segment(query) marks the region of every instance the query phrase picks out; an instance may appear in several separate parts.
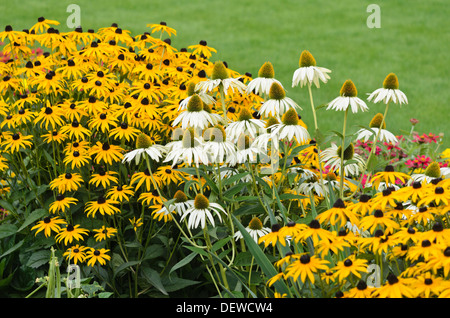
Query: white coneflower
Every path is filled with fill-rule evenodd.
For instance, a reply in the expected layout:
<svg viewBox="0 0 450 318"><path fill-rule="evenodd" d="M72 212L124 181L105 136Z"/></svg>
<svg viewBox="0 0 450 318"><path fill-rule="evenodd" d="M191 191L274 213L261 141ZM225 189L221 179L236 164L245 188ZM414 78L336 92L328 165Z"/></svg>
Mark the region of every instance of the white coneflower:
<svg viewBox="0 0 450 318"><path fill-rule="evenodd" d="M239 114L237 121L229 123L225 128L225 131L230 141L236 142L239 137L242 133L249 134L254 139L263 129L264 131L265 123L262 119L255 119L248 108L242 108Z"/></svg>
<svg viewBox="0 0 450 318"><path fill-rule="evenodd" d="M258 73L258 77L251 80L247 85L247 94L254 93L259 95L263 94L268 95L270 90L271 85L275 82L282 86L282 85L278 80L274 78L275 74L273 66L270 62L265 62L261 67Z"/></svg>
<svg viewBox="0 0 450 318"><path fill-rule="evenodd" d="M290 98L286 97L286 93L284 88L280 84L276 83L272 83L269 92L269 100L265 101L261 106L259 110L259 114L265 117L273 116L279 118L281 118L286 111L293 108L295 109L302 110L302 108L294 101Z"/></svg>
<svg viewBox="0 0 450 318"><path fill-rule="evenodd" d="M229 140L228 141L226 133L222 125L217 125L213 127L206 130L204 136L204 140L206 141L204 145L204 149L208 154L210 158L208 162L215 163L222 163L226 162L226 158L230 157L235 155L236 149L236 145Z"/></svg>
<svg viewBox="0 0 450 318"><path fill-rule="evenodd" d="M256 147L250 140L249 136L243 133L239 138L237 142L237 150L234 156L231 156L227 158L226 164L233 166L237 164L240 164L248 162L252 163L256 162L257 156L264 153L262 149Z"/></svg>
<svg viewBox="0 0 450 318"><path fill-rule="evenodd" d="M340 91L340 96L331 101L328 105L327 109L333 109L337 111L345 111L350 106L353 113L357 113L359 111L367 111L368 107L364 101L357 97L357 90L354 84L351 80L346 80L343 85Z"/></svg>
<svg viewBox="0 0 450 318"><path fill-rule="evenodd" d="M264 150L265 153L268 153L268 146L271 141L272 141L271 130L274 126L275 125L279 123L277 119L275 117L271 116L266 121L265 129L260 132L260 133L253 141L254 146L257 148Z"/></svg>
<svg viewBox="0 0 450 318"><path fill-rule="evenodd" d="M426 168L423 173L413 174L412 174L408 184L411 185L415 182L424 182L429 183L436 179L446 179L450 177L450 168L446 167L440 167L438 162L435 162L435 161L430 164Z"/></svg>
<svg viewBox="0 0 450 318"><path fill-rule="evenodd" d="M134 160L137 165L139 164L141 157L145 154L149 156L149 157L157 162L164 157L162 156L167 152L167 148L165 146L156 144L152 145L150 137L143 133L140 133L136 139L136 149L131 151L124 155L122 163L127 162L129 163Z"/></svg>
<svg viewBox="0 0 450 318"><path fill-rule="evenodd" d="M194 82L190 82L187 88L187 91L188 97L184 98L179 104L178 111L186 110L188 104L193 95L198 95L204 103L204 104L209 105L217 103L213 96L207 93L201 92L196 92L195 88L196 84Z"/></svg>
<svg viewBox="0 0 450 318"><path fill-rule="evenodd" d="M195 85L195 90L201 93L211 92L215 89L219 87L219 85L223 85L223 92L227 95L230 88L233 94L235 90L242 94L246 91L246 85L237 78L230 77L229 73L226 67L223 62L219 61L214 63L214 67L212 72L211 79L199 82Z"/></svg>
<svg viewBox="0 0 450 318"><path fill-rule="evenodd" d="M291 108L283 115L282 122L274 125L271 131L271 136L274 141L274 146L278 148L278 141L295 141L301 144L306 143L310 138L309 132L307 130L301 123L297 113L295 109Z"/></svg>
<svg viewBox="0 0 450 318"><path fill-rule="evenodd" d="M195 200L189 200L185 193L183 192L184 191L178 190L175 194L173 198L175 201L170 205L177 214L181 216L186 213L186 211L192 207L193 207L194 201Z"/></svg>
<svg viewBox="0 0 450 318"><path fill-rule="evenodd" d="M200 97L196 94L190 97L190 99L187 105L186 110L180 113L175 119L172 124L173 127L177 126L180 122L182 130L190 127L204 129L210 125L214 125L215 123L208 112L204 110L204 104Z"/></svg>
<svg viewBox="0 0 450 318"><path fill-rule="evenodd" d="M383 87L376 90L369 95L368 100L375 103L382 102L386 103L392 102L400 104L407 104L408 102L406 95L399 89L399 84L397 76L393 73L389 73L386 77L383 83Z"/></svg>
<svg viewBox="0 0 450 318"><path fill-rule="evenodd" d="M176 165L181 161L186 163L190 166L193 162L197 166L201 163L208 164L208 157L206 153L203 148L203 141L197 137L194 128L190 128L184 131L182 140L171 143L171 148L168 153L164 161L165 162L172 161L172 167Z"/></svg>
<svg viewBox="0 0 450 318"><path fill-rule="evenodd" d="M258 243L259 238L271 232L271 229L267 227L264 227L261 221L258 217L253 217L250 221L248 225L245 229L250 235L255 242ZM242 232L238 231L234 234L235 241L243 238Z"/></svg>
<svg viewBox="0 0 450 318"><path fill-rule="evenodd" d="M372 137L378 136L378 141L384 141L390 143L396 143L399 141L394 134L385 129L387 124L383 120L383 116L381 113L377 113L372 119L369 125L369 129L361 128L357 133L356 140L363 140L364 142L368 141ZM380 126L383 121L383 127Z"/></svg>
<svg viewBox="0 0 450 318"><path fill-rule="evenodd" d="M344 168L345 176L352 176L357 175L364 166L365 163L363 158L358 154L354 152L354 147L352 143L344 150ZM331 170L339 172L341 163L341 146L337 147L333 142L330 147L324 150L320 154L321 160L325 165L329 165ZM346 162L350 160L355 161L355 162L348 163Z"/></svg>
<svg viewBox="0 0 450 318"><path fill-rule="evenodd" d="M326 83L331 77L327 74L332 72L331 70L321 67L316 66L316 62L314 58L310 52L305 49L301 54L299 61L299 67L294 73L292 83L292 88L300 84L300 88L307 84L311 85L313 82L319 89L320 85L320 81Z"/></svg>
<svg viewBox="0 0 450 318"><path fill-rule="evenodd" d="M181 222L188 217L188 228L193 229L197 228L200 225L204 229L208 220L211 225L215 226L215 222L213 212L219 219L222 223L222 218L220 212L226 213L225 209L220 206L219 204L210 202L203 194L200 193L195 196L194 204L192 207L185 211L181 218Z"/></svg>

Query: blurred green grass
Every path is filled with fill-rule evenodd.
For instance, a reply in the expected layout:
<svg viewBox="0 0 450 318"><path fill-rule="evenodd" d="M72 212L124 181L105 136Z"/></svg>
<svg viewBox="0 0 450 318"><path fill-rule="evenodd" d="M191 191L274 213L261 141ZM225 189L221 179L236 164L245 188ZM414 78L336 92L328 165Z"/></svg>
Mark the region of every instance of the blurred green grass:
<svg viewBox="0 0 450 318"><path fill-rule="evenodd" d="M373 1L289 0L270 1L266 0L190 1L167 0L163 1L117 1L46 0L42 1L3 1L0 5L0 29L9 24L18 30L31 27L40 16L60 21L60 31L67 31L66 20L70 14L65 10L71 2L81 7L81 26L96 29L116 23L134 35L149 31L146 24L164 21L178 31L171 43L178 48L196 44L201 40L206 40L210 46L218 50L212 60L225 60L231 68L241 73L250 72L255 76L263 62L270 61L274 65L276 76L288 90L288 96L297 101L304 110L301 116L311 128L313 124L307 89L291 88L292 74L298 66L298 61L301 51L307 49L313 54L319 65L332 70L331 79L328 83L313 91L316 106L330 101L339 94L340 87L346 79L352 79L358 89L359 97L365 99L367 94L380 87L386 75L392 71L398 75L401 90L408 96L409 104L401 107L395 106L390 107L387 119L387 128L398 135L410 130L410 117L420 120L415 129L424 133L445 134L444 147L450 147L448 123L450 118L447 103L450 99L448 75L450 66L450 7L447 1L441 0L418 1L386 0ZM321 131L341 130L343 119L342 113L321 109L317 115ZM351 114L349 120L350 132L355 132L359 125L367 125L374 114L385 111L382 105L369 103L370 111L366 113ZM378 4L381 9L381 29L369 29L366 24L368 15L367 6L372 3Z"/></svg>

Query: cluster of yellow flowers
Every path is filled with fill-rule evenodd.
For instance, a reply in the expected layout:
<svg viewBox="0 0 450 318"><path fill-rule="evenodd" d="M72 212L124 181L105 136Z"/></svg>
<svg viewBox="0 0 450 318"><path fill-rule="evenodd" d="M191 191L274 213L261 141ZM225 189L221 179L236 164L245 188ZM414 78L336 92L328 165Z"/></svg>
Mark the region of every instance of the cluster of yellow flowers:
<svg viewBox="0 0 450 318"><path fill-rule="evenodd" d="M450 289L447 280L450 268L450 232L449 228L450 192L449 173L434 162L424 173L410 176L389 166L369 178L364 185L358 181L367 169L367 162L354 152L353 143L344 143L347 112L369 111L366 103L357 97L356 87L350 79L344 82L339 97L329 103L327 109L345 112L342 145L321 149L323 144L311 137L300 115L302 108L287 96L283 85L277 80L271 62L262 65L256 77L231 70L226 62L210 61L215 50L204 41L178 50L172 46L170 37L177 33L165 23L147 25L150 31L136 36L114 24L96 31L79 28L63 33L57 30L58 21L39 18L38 23L28 30L16 31L9 25L0 34L0 41L4 41L3 54L11 59L0 63L0 168L2 180L1 196L7 200L17 189L32 191L36 205L48 212L30 229L47 237L54 236L56 244L63 248L66 259L77 264L104 265L111 259L111 250L121 244L126 230L134 233L139 241L144 240L143 231L147 220L173 222L190 230L215 226L217 221L226 223L232 239L243 239L242 234L235 230L231 216L236 209L249 203L234 197L238 193L248 197L250 203L259 202L261 209L253 213L248 230L254 240L266 248L270 245L281 249L280 260L274 264L281 272L268 280L269 287L282 280L293 284L290 296L302 296L299 291L309 283L321 287L321 296L360 297L449 297ZM328 82L330 70L317 66L314 57L307 51L303 51L291 86L308 86L312 102L311 86ZM396 74L388 74L382 87L369 96L369 101L402 104L408 101L399 88ZM396 141L386 129L385 115L377 114L369 130L359 132L360 138ZM368 286L366 282L369 265L380 266L380 286ZM277 206L281 193L290 198L284 207ZM95 246L84 245L91 232L95 233ZM270 217L273 228L264 228L262 220ZM318 126L315 110L312 104L316 133ZM296 200L299 208L293 213L292 203ZM316 210L317 206L327 204L329 209ZM285 225L278 225L273 221L282 219ZM43 49L40 55L32 48Z"/></svg>

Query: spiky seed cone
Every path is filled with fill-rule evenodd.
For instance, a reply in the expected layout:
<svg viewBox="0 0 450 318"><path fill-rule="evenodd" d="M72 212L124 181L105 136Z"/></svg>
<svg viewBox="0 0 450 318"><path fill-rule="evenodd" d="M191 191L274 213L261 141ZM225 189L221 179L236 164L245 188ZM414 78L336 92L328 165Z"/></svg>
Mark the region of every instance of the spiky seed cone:
<svg viewBox="0 0 450 318"><path fill-rule="evenodd" d="M211 141L222 142L226 140L226 133L224 127L221 125L219 124L209 128L205 131L204 135L204 139L207 140Z"/></svg>
<svg viewBox="0 0 450 318"><path fill-rule="evenodd" d="M265 78L274 78L275 76L275 74L273 66L270 62L265 62L261 67L259 70L258 75L258 77Z"/></svg>
<svg viewBox="0 0 450 318"><path fill-rule="evenodd" d="M282 123L285 125L297 125L299 121L298 115L295 109L291 108L283 115L282 119Z"/></svg>
<svg viewBox="0 0 450 318"><path fill-rule="evenodd" d="M271 116L267 119L266 124L266 128L268 128L279 123L277 118L276 118L272 116Z"/></svg>
<svg viewBox="0 0 450 318"><path fill-rule="evenodd" d="M195 139L196 133L195 135L195 130L192 128L187 128L183 135L182 144L184 148L192 148L196 146L198 142Z"/></svg>
<svg viewBox="0 0 450 318"><path fill-rule="evenodd" d="M425 169L424 174L429 177L435 178L439 178L441 175L440 167L438 163L437 162L433 162Z"/></svg>
<svg viewBox="0 0 450 318"><path fill-rule="evenodd" d="M380 128L382 121L383 123L383 125L382 129L384 129L386 128L386 124L387 123L383 122L383 115L384 114L378 113L372 119L369 125L370 128Z"/></svg>
<svg viewBox="0 0 450 318"><path fill-rule="evenodd" d="M329 181L336 181L337 179L336 174L333 172L328 172L326 176L326 180Z"/></svg>
<svg viewBox="0 0 450 318"><path fill-rule="evenodd" d="M249 149L250 145L250 140L248 135L241 134L241 135L238 139L237 143L237 147L240 151L241 150Z"/></svg>
<svg viewBox="0 0 450 318"><path fill-rule="evenodd" d="M238 120L241 121L249 120L253 118L253 117L250 110L247 108L242 108L239 114Z"/></svg>
<svg viewBox="0 0 450 318"><path fill-rule="evenodd" d="M211 114L212 112L212 111L211 107L207 104L203 102L203 110L206 111L206 112Z"/></svg>
<svg viewBox="0 0 450 318"><path fill-rule="evenodd" d="M145 148L149 148L152 144L151 138L147 135L143 133L141 133L137 136L136 141L136 148L138 149Z"/></svg>
<svg viewBox="0 0 450 318"><path fill-rule="evenodd" d="M351 80L346 80L343 85L340 91L340 96L351 97L356 97L357 95L357 90L354 84Z"/></svg>
<svg viewBox="0 0 450 318"><path fill-rule="evenodd" d="M183 191L179 190L175 193L174 198L176 203L179 203L186 202L188 199L186 195Z"/></svg>
<svg viewBox="0 0 450 318"><path fill-rule="evenodd" d="M353 158L354 152L354 146L351 142L344 151L343 158L344 156L344 160L351 160ZM340 158L341 154L342 149L340 145L337 150L337 153Z"/></svg>
<svg viewBox="0 0 450 318"><path fill-rule="evenodd" d="M316 61L310 52L306 50L303 50L300 56L299 62L299 66L302 67L316 66Z"/></svg>
<svg viewBox="0 0 450 318"><path fill-rule="evenodd" d="M263 225L261 221L258 217L253 217L249 223L248 227L253 230L261 230L263 227Z"/></svg>
<svg viewBox="0 0 450 318"><path fill-rule="evenodd" d="M229 75L228 71L223 62L219 61L216 61L214 65L211 78L214 80L219 79L221 80L229 78Z"/></svg>
<svg viewBox="0 0 450 318"><path fill-rule="evenodd" d="M383 83L383 87L386 89L397 89L399 88L399 84L397 76L393 73L391 73L387 75Z"/></svg>
<svg viewBox="0 0 450 318"><path fill-rule="evenodd" d="M193 82L191 82L188 84L187 91L188 96L191 96L195 94L195 88L196 84Z"/></svg>
<svg viewBox="0 0 450 318"><path fill-rule="evenodd" d="M199 112L203 110L203 104L204 104L200 97L196 94L195 94L191 96L187 105L187 110L190 112Z"/></svg>
<svg viewBox="0 0 450 318"><path fill-rule="evenodd" d="M199 193L200 194L197 194L194 200L194 205L195 209L207 209L209 206L209 201L203 194Z"/></svg>
<svg viewBox="0 0 450 318"><path fill-rule="evenodd" d="M284 98L285 98L286 94L285 91L282 86L278 83L274 82L271 86L269 92L269 98L271 99L280 100Z"/></svg>

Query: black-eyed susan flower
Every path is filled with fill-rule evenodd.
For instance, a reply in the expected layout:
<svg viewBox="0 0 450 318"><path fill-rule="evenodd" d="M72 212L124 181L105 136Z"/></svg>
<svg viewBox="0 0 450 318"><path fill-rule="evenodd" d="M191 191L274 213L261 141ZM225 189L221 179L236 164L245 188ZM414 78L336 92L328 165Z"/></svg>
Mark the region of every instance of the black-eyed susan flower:
<svg viewBox="0 0 450 318"><path fill-rule="evenodd" d="M156 178L160 180L162 184L168 185L172 183L174 184L178 184L184 181L183 177L185 176L185 173L184 173L173 168L172 166L168 165L163 165L159 167L158 168L154 175L155 177Z"/></svg>
<svg viewBox="0 0 450 318"><path fill-rule="evenodd" d="M394 167L391 165L387 165L384 170L373 175L369 182L371 183L373 188L378 189L381 182L385 183L387 188L390 185L396 185L397 180L401 181L402 183L406 183L408 179L410 179L409 175L404 173L395 171Z"/></svg>
<svg viewBox="0 0 450 318"><path fill-rule="evenodd" d="M348 278L352 274L357 277L361 279L361 273L367 272L368 261L365 259L359 259L352 255L345 259L346 260L339 261L335 267L330 270L333 270L339 282L342 282Z"/></svg>
<svg viewBox="0 0 450 318"><path fill-rule="evenodd" d="M313 219L304 230L300 232L292 238L296 243L300 241L301 242L307 241L305 240L310 237L315 245L321 240L327 239L332 240L335 238L335 235L331 232L321 227L321 225L319 221L315 219Z"/></svg>
<svg viewBox="0 0 450 318"><path fill-rule="evenodd" d="M305 283L307 279L314 285L315 279L314 274L320 271L325 271L329 270L328 263L330 263L326 260L323 260L316 256L315 255L311 256L306 253L300 256L299 259L289 265L285 270L285 274L288 279L292 277L294 281L298 281L299 276L302 283Z"/></svg>
<svg viewBox="0 0 450 318"><path fill-rule="evenodd" d="M82 228L81 228L79 224L74 225L70 224L68 224L65 228L60 231L55 237L57 243L64 242L65 245L68 245L68 243L72 243L74 240L79 241L83 241L84 239L83 235L88 235L89 230Z"/></svg>
<svg viewBox="0 0 450 318"><path fill-rule="evenodd" d="M435 276L428 272L418 276L414 278L411 282L411 286L414 290L417 296L415 297L424 298L431 298L440 295L442 291L443 291L449 287L447 283L443 277Z"/></svg>
<svg viewBox="0 0 450 318"><path fill-rule="evenodd" d="M396 191L395 194L396 198L400 201L401 201L405 202L409 200L416 205L418 201L425 196L425 189L426 188L422 187L422 183L418 181L414 181L409 185L401 188Z"/></svg>
<svg viewBox="0 0 450 318"><path fill-rule="evenodd" d="M414 290L408 285L410 280L406 278L398 277L392 273L389 273L387 277L387 282L382 286L376 288L373 294L374 297L385 298L414 298L415 294Z"/></svg>
<svg viewBox="0 0 450 318"><path fill-rule="evenodd" d="M219 221L222 221L221 213L226 215L226 211L222 206L217 203L209 201L203 194L200 193L195 196L194 205L190 208L183 214L180 220L183 221L188 217L188 228L194 229L199 226L204 229L207 221L213 226L215 226L215 222L214 218L213 213L218 217Z"/></svg>
<svg viewBox="0 0 450 318"><path fill-rule="evenodd" d="M134 192L131 186L127 185L118 185L110 188L108 190L106 194L106 197L111 199L115 201L122 202L129 201L130 197L134 195Z"/></svg>
<svg viewBox="0 0 450 318"><path fill-rule="evenodd" d="M60 24L58 21L54 20L50 20L43 17L39 17L37 23L32 26L29 30L31 32L33 32L33 30L36 34L41 33L48 30L52 25L56 25L55 26Z"/></svg>
<svg viewBox="0 0 450 318"><path fill-rule="evenodd" d="M115 236L117 233L118 232L117 229L110 227L102 226L101 228L97 229L93 229L93 232L97 233L94 236L94 237L97 242L105 240Z"/></svg>
<svg viewBox="0 0 450 318"><path fill-rule="evenodd" d="M386 212L387 208L395 208L397 204L395 193L395 189L391 188L388 188L381 191L382 192L377 192L371 200L372 204L372 209L379 209Z"/></svg>
<svg viewBox="0 0 450 318"><path fill-rule="evenodd" d="M103 171L103 170L98 173L92 174L92 175L89 181L89 184L92 184L99 188L100 184L104 189L109 188L112 183L116 184L118 183L118 179L115 175L119 174L118 173L114 171Z"/></svg>
<svg viewBox="0 0 450 318"><path fill-rule="evenodd" d="M50 213L56 214L61 213L65 213L66 209L70 209L70 205L75 205L78 201L78 199L71 197L67 197L62 194L58 194L55 201L50 204L49 209Z"/></svg>
<svg viewBox="0 0 450 318"><path fill-rule="evenodd" d="M77 245L72 246L65 251L63 255L64 256L65 256L68 262L73 261L74 264L83 263L85 260L86 256L85 252L88 247L79 245L80 244L75 244Z"/></svg>
<svg viewBox="0 0 450 318"><path fill-rule="evenodd" d="M132 227L135 232L137 231L137 229L143 225L143 222L141 218L136 219L134 216L132 219L129 219L129 223L130 222Z"/></svg>
<svg viewBox="0 0 450 318"><path fill-rule="evenodd" d="M109 114L102 112L93 117L89 120L88 125L89 129L94 130L94 129L105 133L110 131L111 127L116 127L118 121L117 118L116 118Z"/></svg>
<svg viewBox="0 0 450 318"><path fill-rule="evenodd" d="M377 209L378 210L374 210L373 214L363 217L359 223L359 226L363 229L368 231L373 234L377 229L381 229L386 230L390 232L395 229L398 229L400 226L396 221L392 220L390 216L385 213L381 210Z"/></svg>
<svg viewBox="0 0 450 318"><path fill-rule="evenodd" d="M115 162L118 162L122 160L123 154L122 155L123 150L120 146L112 145L107 142L101 143L103 142L98 141L95 145L91 147L90 151L90 155L95 155L94 161L99 164L104 163L111 165Z"/></svg>
<svg viewBox="0 0 450 318"><path fill-rule="evenodd" d="M64 156L63 163L67 166L71 165L71 169L79 168L84 166L88 164L90 161L90 156L86 153L88 152L81 152L77 150L73 150L75 151L69 152Z"/></svg>
<svg viewBox="0 0 450 318"><path fill-rule="evenodd" d="M418 206L429 205L433 203L438 206L438 205L442 204L446 206L450 205L449 204L450 198L450 191L439 186L435 187L431 187L430 190L426 191L424 198L421 199L417 204Z"/></svg>
<svg viewBox="0 0 450 318"><path fill-rule="evenodd" d="M316 218L321 224L327 224L336 225L342 227L348 222L354 225L358 225L359 221L358 217L353 212L348 209L345 204L341 199L337 199L331 208L319 214Z"/></svg>
<svg viewBox="0 0 450 318"><path fill-rule="evenodd" d="M155 187L158 185L153 182L157 182L157 181L152 174L148 168L144 169L146 170L140 172L136 172L131 176L130 185L135 185L133 184L137 183L135 186L135 191L137 191L143 184L144 186L144 191L151 191Z"/></svg>
<svg viewBox="0 0 450 318"><path fill-rule="evenodd" d="M87 265L90 266L94 266L97 262L101 265L105 265L107 260L108 262L111 258L111 256L107 254L109 251L109 249L101 248L100 249L90 248L91 249L86 252L86 260L88 260Z"/></svg>
<svg viewBox="0 0 450 318"><path fill-rule="evenodd" d="M392 236L394 240L399 242L400 244L404 244L417 243L420 239L421 232L416 228L411 226L407 227L402 227L397 230Z"/></svg>
<svg viewBox="0 0 450 318"><path fill-rule="evenodd" d="M373 298L373 293L375 289L374 287L370 286L368 286L366 282L363 280L359 280L359 281L356 286L350 289L345 293L343 298Z"/></svg>
<svg viewBox="0 0 450 318"><path fill-rule="evenodd" d="M440 221L435 221L432 226L430 230L422 232L422 239L427 239L438 244L450 244L450 229L443 226L445 225Z"/></svg>
<svg viewBox="0 0 450 318"><path fill-rule="evenodd" d="M119 140L134 141L140 132L141 131L125 122L122 122L121 124L114 128L109 131L109 136L115 139L115 140Z"/></svg>
<svg viewBox="0 0 450 318"><path fill-rule="evenodd" d="M150 27L151 31L152 34L157 32L161 32L161 36L163 33L167 33L169 37L173 35L176 35L177 33L175 29L168 26L167 27L167 23L163 21L162 21L158 24L147 24L147 27Z"/></svg>
<svg viewBox="0 0 450 318"><path fill-rule="evenodd" d="M393 102L400 105L408 103L407 97L399 88L399 82L397 76L393 73L389 73L386 77L383 82L383 87L377 89L370 94L368 98L369 101L373 101L374 103L383 102L386 104L390 102Z"/></svg>
<svg viewBox="0 0 450 318"><path fill-rule="evenodd" d="M19 131L19 133L15 133L11 135L7 135L0 145L4 147L5 151L10 153L14 153L18 151L23 148L31 147L33 145L32 141L29 140L33 138L33 136L26 136L22 135Z"/></svg>
<svg viewBox="0 0 450 318"><path fill-rule="evenodd" d="M312 54L308 50L303 50L300 56L299 63L299 68L294 72L292 82L292 87L298 86L302 87L307 84L311 85L314 83L317 88L321 87L320 86L320 81L326 84L330 77L327 73L331 73L331 70L321 67L316 66L316 61Z"/></svg>
<svg viewBox="0 0 450 318"><path fill-rule="evenodd" d="M52 190L57 189L59 193L63 194L67 191L68 192L79 190L78 189L84 181L80 173L66 173L60 175L56 178L50 182L50 189Z"/></svg>
<svg viewBox="0 0 450 318"><path fill-rule="evenodd" d="M425 226L435 220L435 219L437 215L438 211L431 207L423 206L419 208L418 208L413 212L409 218L408 217L409 224L413 224L416 223Z"/></svg>
<svg viewBox="0 0 450 318"><path fill-rule="evenodd" d="M198 43L200 44L188 46L189 51L190 50L193 50L192 54L194 54L200 56L201 58L208 59L212 56L212 53L217 53L216 49L212 48L207 45L207 41L203 40L202 40Z"/></svg>
<svg viewBox="0 0 450 318"><path fill-rule="evenodd" d="M62 144L68 137L65 133L60 130L52 130L54 131L50 131L46 134L42 134L41 136L44 140L46 143L50 143L55 142L59 144Z"/></svg>
<svg viewBox="0 0 450 318"><path fill-rule="evenodd" d="M57 106L50 106L50 102L47 102L47 106L42 108L33 121L34 124L40 124L44 128L48 130L51 129L56 129L64 124L63 112L61 108Z"/></svg>
<svg viewBox="0 0 450 318"><path fill-rule="evenodd" d="M77 119L73 119L72 123L62 126L60 130L62 134L66 134L70 139L75 140L83 140L88 138L91 134L91 130L90 130L82 126Z"/></svg>
<svg viewBox="0 0 450 318"><path fill-rule="evenodd" d="M52 232L58 233L62 230L60 225L67 224L66 221L58 217L45 217L43 220L39 221L36 225L31 228L31 230L36 230L35 236L36 235L40 232L43 231L45 236L48 237L50 236Z"/></svg>
<svg viewBox="0 0 450 318"><path fill-rule="evenodd" d="M370 198L371 200L371 196L367 194L363 194L359 196L358 202L351 202L347 207L347 209L360 216L364 216L368 214L372 210L371 203Z"/></svg>
<svg viewBox="0 0 450 318"><path fill-rule="evenodd" d="M410 247L407 254L406 258L411 261L416 261L420 259L426 262L430 259L440 254L444 246L440 243L436 243L431 241L427 239L423 239L415 244L416 245Z"/></svg>
<svg viewBox="0 0 450 318"><path fill-rule="evenodd" d="M357 97L357 90L355 84L350 80L346 80L342 86L340 91L340 95L328 103L327 110L332 109L338 111L346 111L350 106L353 113L357 113L359 111L368 111L369 108L363 100Z"/></svg>
<svg viewBox="0 0 450 318"><path fill-rule="evenodd" d="M101 214L102 215L113 215L121 212L119 208L114 206L120 202L101 196L99 196L96 200L92 201L88 201L85 205L85 212L87 213L87 217L91 217L89 216L95 217L95 216L97 212Z"/></svg>

